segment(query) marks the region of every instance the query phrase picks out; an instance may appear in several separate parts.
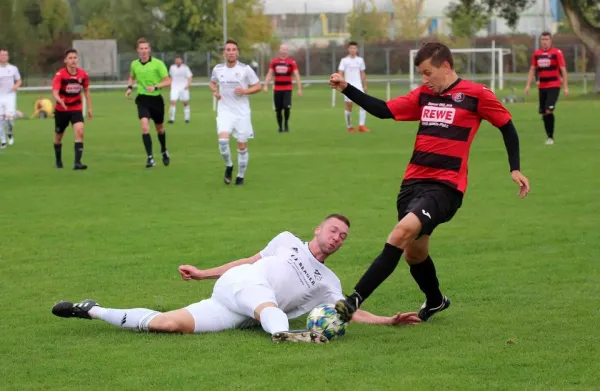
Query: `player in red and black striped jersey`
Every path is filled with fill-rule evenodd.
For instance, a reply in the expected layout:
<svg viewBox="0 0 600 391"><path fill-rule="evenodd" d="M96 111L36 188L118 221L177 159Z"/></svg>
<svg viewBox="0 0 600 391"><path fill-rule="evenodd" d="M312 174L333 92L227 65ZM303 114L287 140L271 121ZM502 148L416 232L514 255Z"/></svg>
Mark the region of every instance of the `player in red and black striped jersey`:
<svg viewBox="0 0 600 391"><path fill-rule="evenodd" d="M288 57L288 47L285 45L280 45L280 56L271 61L264 85L263 91L268 93L268 86L272 77L274 77L274 92L273 96L279 132L289 132L289 121L292 103L292 92L293 88L292 79L292 75L295 78L298 90L298 95L302 97L302 86L300 76L296 62L292 59Z"/></svg>
<svg viewBox="0 0 600 391"><path fill-rule="evenodd" d="M86 98L88 119L92 119L92 106L89 88L89 81L88 74L82 69L78 67L78 55L76 49L70 49L65 52L65 67L58 71L55 75L52 82L52 95L56 101L55 110L55 125L54 148L57 168L63 168L62 157L62 138L67 127L72 124L75 136L75 159L74 170L83 170L87 169L87 165L82 164L81 160L83 153L84 129L83 104L81 96L82 90Z"/></svg>
<svg viewBox="0 0 600 391"><path fill-rule="evenodd" d="M536 50L532 56L531 65L525 89L525 94L529 93L530 87L534 77L537 77L539 92L539 112L542 116L547 137L546 144L550 145L554 144L554 139L555 117L553 112L557 102L560 92L561 84L564 84L564 91L565 95L569 94L566 66L562 51L556 48L552 47L552 41L550 32L543 32L540 37L540 49Z"/></svg>
<svg viewBox="0 0 600 391"><path fill-rule="evenodd" d="M440 43L426 43L419 49L414 62L422 76L423 85L408 94L386 102L365 94L354 87L337 74L331 75L330 84L375 117L404 121L420 121L413 154L408 165L397 200L398 223L390 234L384 248L355 287L355 292L337 303L336 308L342 317L348 321L360 305L395 269L403 253L410 268L411 274L427 298L419 313L420 319L426 321L434 314L449 307L450 301L441 293L434 264L429 254L429 238L436 226L450 220L460 207L467 185L467 166L470 147L483 118L501 130L508 155L512 180L519 184L519 194L523 199L529 191L529 181L520 171L519 139L510 114L496 98L492 92L483 85L460 79L453 68L453 58L449 48Z"/></svg>

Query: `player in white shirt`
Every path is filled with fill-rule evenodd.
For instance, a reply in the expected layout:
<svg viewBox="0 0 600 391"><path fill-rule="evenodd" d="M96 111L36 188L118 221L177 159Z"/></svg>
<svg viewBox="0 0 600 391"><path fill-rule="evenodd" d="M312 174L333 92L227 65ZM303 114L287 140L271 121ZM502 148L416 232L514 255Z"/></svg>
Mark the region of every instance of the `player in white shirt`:
<svg viewBox="0 0 600 391"><path fill-rule="evenodd" d="M175 58L175 63L171 65L169 72L172 82L170 92L170 113L169 123L174 123L176 111L176 104L178 100L182 101L184 108L184 119L186 123L189 123L190 117L190 109L189 105L190 95L189 89L192 82L193 74L187 65L183 63L183 58L178 55Z"/></svg>
<svg viewBox="0 0 600 391"><path fill-rule="evenodd" d="M230 134L237 139L238 155L238 172L235 183L242 186L249 159L248 146L248 140L254 138L254 134L251 119L251 113L248 95L255 94L261 90L260 82L254 70L249 66L238 61L239 49L236 40L227 40L224 50L225 63L216 65L212 72L210 84L210 88L213 94L218 101L217 118L217 131L220 151L226 165L224 180L225 184L230 184L232 179L233 165L229 143Z"/></svg>
<svg viewBox="0 0 600 391"><path fill-rule="evenodd" d="M14 120L16 112L16 93L22 83L21 77L18 68L8 62L9 58L9 54L7 50L0 48L0 148L5 148L7 143L6 135L8 138L8 144L11 145L14 143L13 131L14 125Z"/></svg>
<svg viewBox="0 0 600 391"><path fill-rule="evenodd" d="M113 309L100 307L98 303L90 299L77 303L65 301L56 304L51 311L55 316L70 318L99 319L119 327L139 331L190 333L212 332L250 327L260 324L265 331L271 334L274 341L313 342L328 342L321 334L307 331L289 331L289 320L301 316L320 304L332 304L343 297L340 280L324 263L327 258L341 248L348 234L350 222L344 215L333 214L325 218L315 230L313 239L306 243L289 232L282 232L269 242L263 250L253 256L237 260L212 269L201 270L189 265L179 266L179 272L184 280L199 280L217 278L211 297L181 309L163 313L148 309ZM391 325L414 324L420 322L415 313L397 314L391 317L378 316L359 309L352 318L352 322Z"/></svg>
<svg viewBox="0 0 600 391"><path fill-rule="evenodd" d="M357 42L351 41L348 45L348 56L342 58L338 67L338 73L344 77L345 81L351 84L362 92L367 93L366 66L363 58L357 55L358 47ZM356 132L352 124L352 113L353 105L352 101L345 97L345 120L348 132ZM359 112L359 132L371 132L365 125L366 121L366 111L360 107Z"/></svg>

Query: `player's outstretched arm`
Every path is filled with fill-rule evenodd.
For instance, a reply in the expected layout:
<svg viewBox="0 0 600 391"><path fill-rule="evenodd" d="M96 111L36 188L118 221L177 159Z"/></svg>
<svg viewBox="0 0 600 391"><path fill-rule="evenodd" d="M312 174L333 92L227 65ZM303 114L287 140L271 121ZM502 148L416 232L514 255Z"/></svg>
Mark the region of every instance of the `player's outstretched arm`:
<svg viewBox="0 0 600 391"><path fill-rule="evenodd" d="M529 180L520 171L520 151L518 134L512 120L510 120L505 125L499 128L502 133L508 156L512 180L519 185L519 189L518 193L521 198L525 198L530 190Z"/></svg>
<svg viewBox="0 0 600 391"><path fill-rule="evenodd" d="M227 271L232 268L245 264L253 264L261 258L260 252L251 257L244 258L210 269L202 270L190 265L183 265L179 266L179 272L184 280L192 280L215 279L220 277Z"/></svg>
<svg viewBox="0 0 600 391"><path fill-rule="evenodd" d="M393 316L389 317L375 315L366 311L358 309L355 313L352 318L351 322L356 323L376 324L381 325L411 325L420 323L420 320L417 316L417 312L403 313L398 313Z"/></svg>
<svg viewBox="0 0 600 391"><path fill-rule="evenodd" d="M336 89L344 94L351 100L372 115L381 119L392 119L394 116L388 107L387 103L384 101L364 93L345 81L341 75L337 73L331 75L329 83L331 87Z"/></svg>

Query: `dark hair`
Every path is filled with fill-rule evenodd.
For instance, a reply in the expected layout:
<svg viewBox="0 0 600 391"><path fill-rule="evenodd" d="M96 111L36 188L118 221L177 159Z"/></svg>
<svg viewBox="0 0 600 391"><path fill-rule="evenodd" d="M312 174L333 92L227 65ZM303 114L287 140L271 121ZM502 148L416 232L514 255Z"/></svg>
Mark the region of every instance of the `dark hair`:
<svg viewBox="0 0 600 391"><path fill-rule="evenodd" d="M230 44L234 44L239 50L239 46L238 44L235 40L231 39L227 39L225 43L225 45Z"/></svg>
<svg viewBox="0 0 600 391"><path fill-rule="evenodd" d="M550 32L546 31L545 31L541 33L540 36L541 37L547 36L550 37L552 36Z"/></svg>
<svg viewBox="0 0 600 391"><path fill-rule="evenodd" d="M415 57L414 62L414 66L418 67L421 63L428 59L430 59L432 65L436 67L440 67L444 62L448 62L448 63L453 70L454 63L452 54L449 48L445 45L441 43L437 42L425 42L419 49Z"/></svg>
<svg viewBox="0 0 600 391"><path fill-rule="evenodd" d="M182 55L175 55L175 57L173 58L177 59L178 58L183 59Z"/></svg>
<svg viewBox="0 0 600 391"><path fill-rule="evenodd" d="M140 46L138 45L145 43L149 45L150 47L150 43L145 37L144 39L143 37L138 39L136 44L136 48Z"/></svg>
<svg viewBox="0 0 600 391"><path fill-rule="evenodd" d="M70 48L65 51L64 55L65 59L69 54L74 53L74 54L78 54L77 50L73 48Z"/></svg>
<svg viewBox="0 0 600 391"><path fill-rule="evenodd" d="M327 216L323 221L326 221L330 219L334 218L345 223L350 229L350 220L345 216L341 214L335 214L335 213Z"/></svg>
<svg viewBox="0 0 600 391"><path fill-rule="evenodd" d="M348 46L358 46L358 43L355 41L350 41L348 44Z"/></svg>

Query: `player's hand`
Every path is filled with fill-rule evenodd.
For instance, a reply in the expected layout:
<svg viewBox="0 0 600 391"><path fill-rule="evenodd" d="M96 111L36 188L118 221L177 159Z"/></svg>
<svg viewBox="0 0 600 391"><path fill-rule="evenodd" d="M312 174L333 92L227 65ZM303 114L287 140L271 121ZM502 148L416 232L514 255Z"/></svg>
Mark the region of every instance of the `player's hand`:
<svg viewBox="0 0 600 391"><path fill-rule="evenodd" d="M300 89L298 89L298 96L301 97L303 96L303 91Z"/></svg>
<svg viewBox="0 0 600 391"><path fill-rule="evenodd" d="M221 96L217 90L213 90L215 91L212 91L212 95L218 100L222 99L221 98Z"/></svg>
<svg viewBox="0 0 600 391"><path fill-rule="evenodd" d="M569 89L566 85L564 88L564 92L565 96L568 96L569 94Z"/></svg>
<svg viewBox="0 0 600 391"><path fill-rule="evenodd" d="M400 312L390 318L390 325L412 325L420 323L421 321L418 317L416 312L404 313L400 313Z"/></svg>
<svg viewBox="0 0 600 391"><path fill-rule="evenodd" d="M529 94L530 88L529 86L526 86L524 90L524 94L527 95Z"/></svg>
<svg viewBox="0 0 600 391"><path fill-rule="evenodd" d="M87 116L89 120L92 120L92 109L90 108L88 108L87 112Z"/></svg>
<svg viewBox="0 0 600 391"><path fill-rule="evenodd" d="M188 85L187 85L183 88L186 90L188 90L190 86Z"/></svg>
<svg viewBox="0 0 600 391"><path fill-rule="evenodd" d="M519 185L519 189L518 194L521 198L525 198L527 194L528 194L530 190L530 186L528 178L523 175L519 170L515 170L511 172L512 180Z"/></svg>
<svg viewBox="0 0 600 391"><path fill-rule="evenodd" d="M240 96L248 94L247 93L247 89L245 89L241 87L237 87L234 91L236 95Z"/></svg>
<svg viewBox="0 0 600 391"><path fill-rule="evenodd" d="M268 86L266 83L263 88L263 92L267 93L268 91Z"/></svg>
<svg viewBox="0 0 600 391"><path fill-rule="evenodd" d="M11 89L12 92L17 92L19 88L20 87L18 87L15 85L13 85L13 87Z"/></svg>
<svg viewBox="0 0 600 391"><path fill-rule="evenodd" d="M125 93L126 98L130 99L132 93L132 89L127 89L126 94Z"/></svg>
<svg viewBox="0 0 600 391"><path fill-rule="evenodd" d="M154 92L156 90L155 86L149 86L144 89L148 92Z"/></svg>
<svg viewBox="0 0 600 391"><path fill-rule="evenodd" d="M342 91L347 87L347 83L341 75L337 73L335 73L330 76L329 84L332 89L336 89L341 92Z"/></svg>
<svg viewBox="0 0 600 391"><path fill-rule="evenodd" d="M182 265L180 266L179 266L178 270L184 280L199 280L203 279L202 271L193 266L189 265Z"/></svg>
<svg viewBox="0 0 600 391"><path fill-rule="evenodd" d="M58 100L57 101L58 105L59 104L66 110L68 109L66 104L65 103L62 99Z"/></svg>

